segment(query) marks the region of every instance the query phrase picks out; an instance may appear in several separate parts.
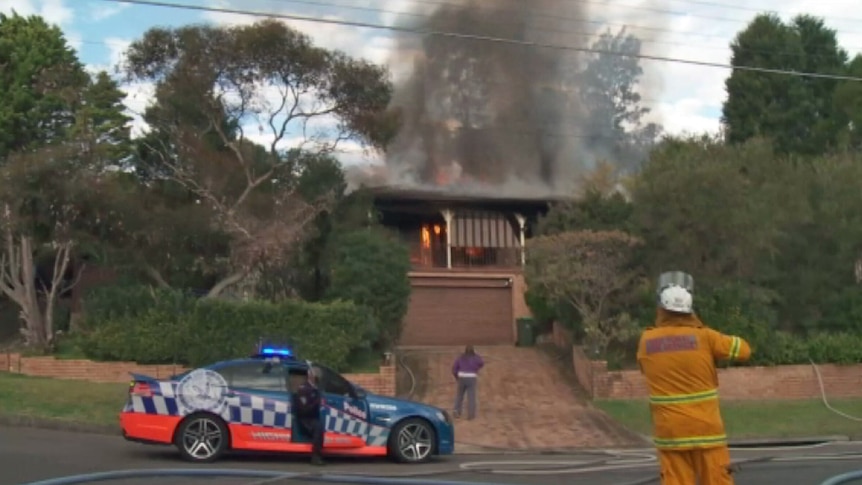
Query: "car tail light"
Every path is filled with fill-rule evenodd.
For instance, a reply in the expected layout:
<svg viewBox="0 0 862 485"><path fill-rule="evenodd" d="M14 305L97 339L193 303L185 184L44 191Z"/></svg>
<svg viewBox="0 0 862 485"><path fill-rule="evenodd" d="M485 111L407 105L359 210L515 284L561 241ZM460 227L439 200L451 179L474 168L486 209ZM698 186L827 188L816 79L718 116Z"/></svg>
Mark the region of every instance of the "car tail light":
<svg viewBox="0 0 862 485"><path fill-rule="evenodd" d="M152 392L149 383L135 382L131 382L129 393L132 395L144 397L152 397Z"/></svg>

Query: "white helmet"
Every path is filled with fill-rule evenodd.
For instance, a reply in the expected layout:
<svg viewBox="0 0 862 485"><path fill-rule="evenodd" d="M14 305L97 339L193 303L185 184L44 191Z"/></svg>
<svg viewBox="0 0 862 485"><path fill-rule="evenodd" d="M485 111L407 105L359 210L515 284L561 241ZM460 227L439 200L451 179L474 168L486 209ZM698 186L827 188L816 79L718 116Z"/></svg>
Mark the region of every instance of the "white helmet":
<svg viewBox="0 0 862 485"><path fill-rule="evenodd" d="M676 285L669 285L661 290L659 297L660 306L666 310L681 313L692 313L693 299L692 294L684 287Z"/></svg>

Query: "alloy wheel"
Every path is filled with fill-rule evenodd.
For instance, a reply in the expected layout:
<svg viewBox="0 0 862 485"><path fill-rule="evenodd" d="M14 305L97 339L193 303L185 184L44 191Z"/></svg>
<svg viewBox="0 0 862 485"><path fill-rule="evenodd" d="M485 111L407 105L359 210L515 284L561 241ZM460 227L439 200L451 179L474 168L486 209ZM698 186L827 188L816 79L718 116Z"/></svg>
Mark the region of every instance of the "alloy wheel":
<svg viewBox="0 0 862 485"><path fill-rule="evenodd" d="M191 457L197 460L206 460L214 456L221 447L224 437L220 427L213 419L202 417L188 423L182 437L182 445L186 453Z"/></svg>
<svg viewBox="0 0 862 485"><path fill-rule="evenodd" d="M400 430L397 440L399 453L406 461L421 461L428 457L431 452L433 447L432 434L426 425L419 423L409 423Z"/></svg>

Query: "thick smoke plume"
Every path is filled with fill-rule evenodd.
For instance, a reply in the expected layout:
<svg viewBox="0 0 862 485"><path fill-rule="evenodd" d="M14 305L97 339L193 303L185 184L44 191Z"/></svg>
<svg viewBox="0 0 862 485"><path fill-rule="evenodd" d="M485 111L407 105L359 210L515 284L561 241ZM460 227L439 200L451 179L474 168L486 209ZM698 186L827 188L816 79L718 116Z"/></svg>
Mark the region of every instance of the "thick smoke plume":
<svg viewBox="0 0 862 485"><path fill-rule="evenodd" d="M386 182L395 186L446 187L449 191L478 192L483 188L501 195L541 196L556 193L571 193L576 177L602 157L597 137L591 143L583 128L590 126L592 109L583 100L579 86L592 76L584 76L585 54L575 51L466 38L431 35L400 37L393 64L412 60L411 73L397 84L393 103L404 119L400 133L386 152ZM410 28L573 47L589 47L598 32L590 23L575 23L570 19L588 19L585 3L569 0L447 0Z"/></svg>

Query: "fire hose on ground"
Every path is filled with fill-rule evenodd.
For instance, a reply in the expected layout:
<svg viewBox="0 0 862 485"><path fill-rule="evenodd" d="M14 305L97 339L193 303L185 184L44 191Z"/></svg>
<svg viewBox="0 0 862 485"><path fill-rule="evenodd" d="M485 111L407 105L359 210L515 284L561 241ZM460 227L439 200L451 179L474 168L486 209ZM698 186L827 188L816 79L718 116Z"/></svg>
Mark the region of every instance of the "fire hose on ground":
<svg viewBox="0 0 862 485"><path fill-rule="evenodd" d="M774 462L831 460L840 459L858 459L862 457L855 453L843 455L831 455L787 457L775 456L761 457L734 462L732 466L735 472L739 471L742 465L748 464ZM836 409L829 403L820 369L813 360L809 359L811 365L818 383L821 401L830 412L849 420L862 423L862 418L847 414ZM862 480L862 470L856 472L852 472L831 478L820 485L835 485ZM416 376L403 359L403 355L398 355L397 360L407 373L412 383L408 394L411 398L416 388ZM657 477L634 482L624 485L639 485L658 481ZM629 466L621 464L617 466L606 464L609 469L623 469ZM599 464L600 469L581 468L579 472L584 473L588 471L604 471ZM524 470L509 470L513 473L522 474ZM552 469L546 469L539 472L551 472ZM776 447L776 449L787 449L787 447ZM558 468L554 473L561 473ZM632 467L644 466L636 464ZM754 448L747 448L750 452Z"/></svg>
<svg viewBox="0 0 862 485"><path fill-rule="evenodd" d="M657 468L657 460L650 450L605 450L578 453L582 455L595 455L595 459L565 460L508 460L461 463L457 468L393 475L308 473L243 469L164 469L122 470L63 477L27 483L21 485L73 485L103 481L137 478L187 477L192 478L254 478L261 479L248 485L272 484L290 480L300 480L330 483L401 485L488 485L489 482L434 480L429 477L462 473L474 473L522 476L553 475L570 475L638 469ZM766 456L736 461L731 465L737 473L743 465L761 463L791 463L840 460L862 460L862 453L834 453L832 454L788 456ZM846 414L832 407L828 402L822 377L816 363L810 361L817 378L823 403L826 408L837 415L856 422L862 422L862 418ZM831 477L820 485L837 485L862 480L862 470ZM761 448L746 447L746 451L764 451L784 449L818 448L830 444L825 442L806 446ZM658 482L658 473L648 477L621 485L644 485ZM412 371L400 357L399 362L406 370L412 381L410 395L415 391L416 379Z"/></svg>

